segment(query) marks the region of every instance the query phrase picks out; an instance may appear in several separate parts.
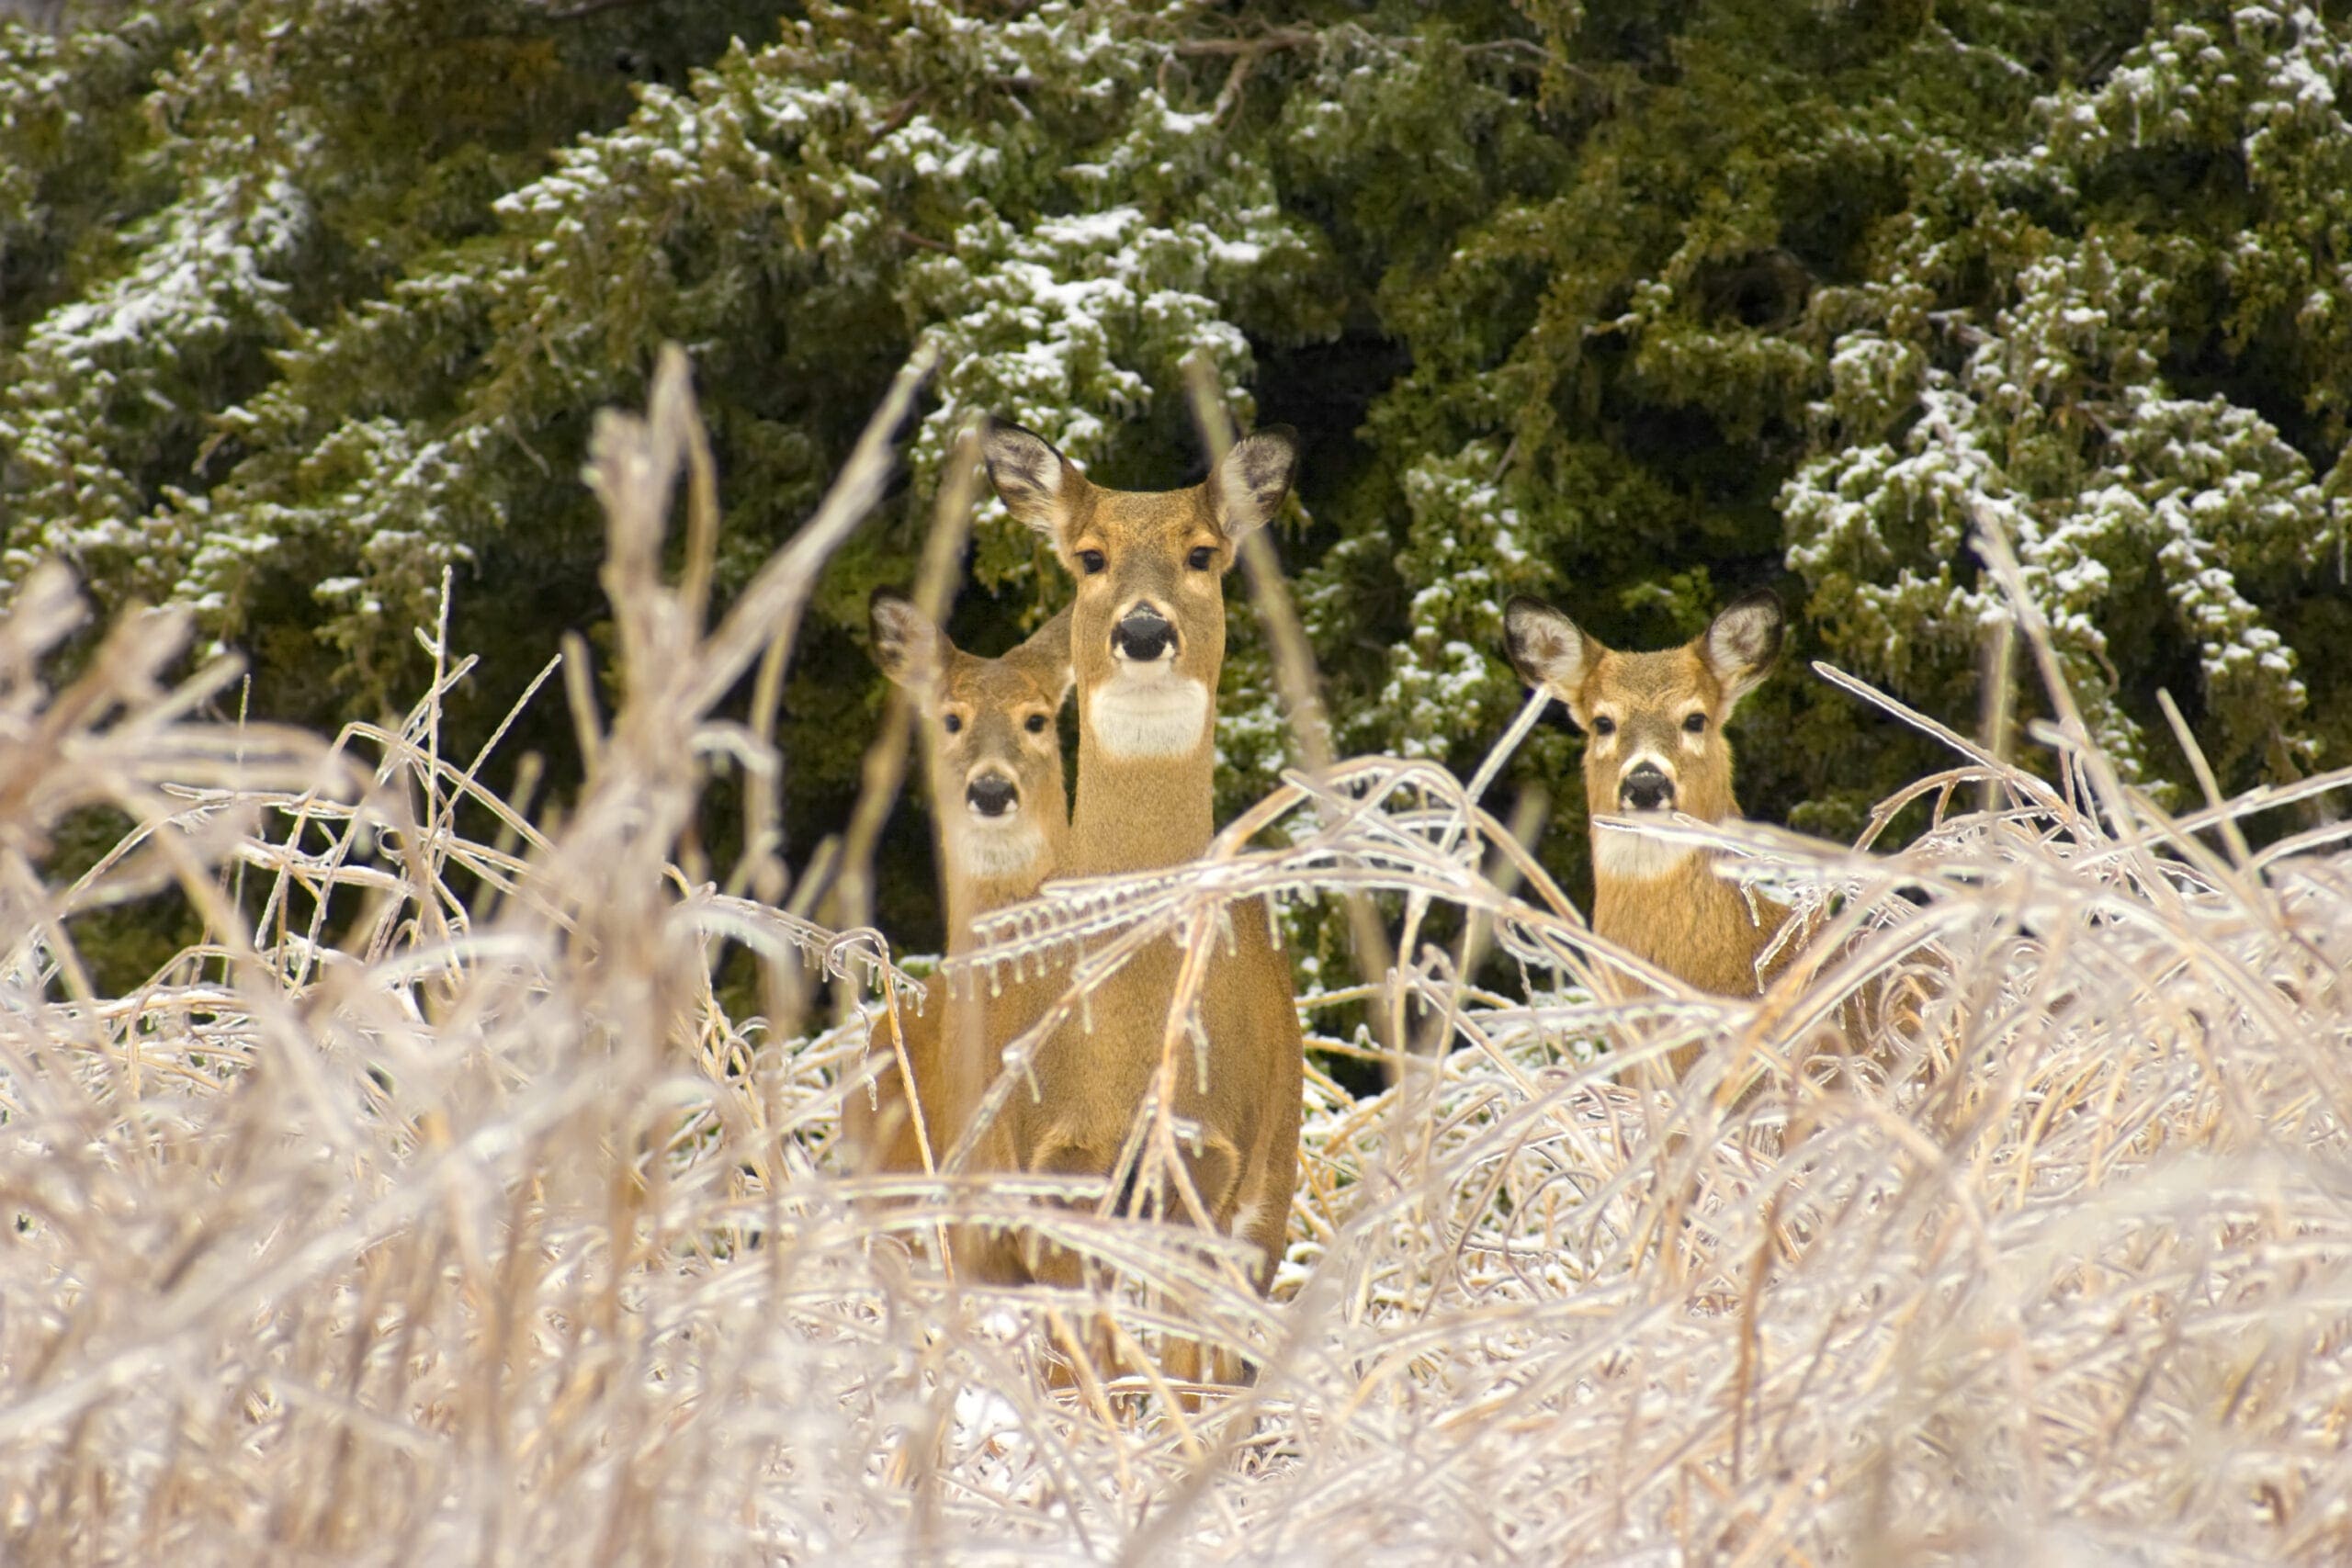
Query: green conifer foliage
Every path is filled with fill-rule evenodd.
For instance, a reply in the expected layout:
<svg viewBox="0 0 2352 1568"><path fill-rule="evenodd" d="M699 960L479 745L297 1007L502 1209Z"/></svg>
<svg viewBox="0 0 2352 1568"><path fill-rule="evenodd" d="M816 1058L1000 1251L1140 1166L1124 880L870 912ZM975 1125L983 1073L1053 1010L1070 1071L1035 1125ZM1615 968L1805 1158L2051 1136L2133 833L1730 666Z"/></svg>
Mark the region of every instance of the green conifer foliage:
<svg viewBox="0 0 2352 1568"><path fill-rule="evenodd" d="M861 5L568 6L527 0L90 6L62 37L0 23L0 576L60 553L107 600L174 598L257 658L262 707L313 719L413 693L445 569L457 580L458 644L482 651L478 733L574 626L596 635L598 524L576 473L594 407L636 400L661 340L687 344L725 471L728 588L807 513L889 374L922 342L941 355L899 497L832 569L797 662L785 729L796 844L835 824L879 698L854 630L868 589L909 575L947 441L980 408L1030 423L1113 484L1165 486L1199 472L1179 367L1205 354L1243 416L1289 419L1307 439L1302 503L1281 541L1344 743L1471 765L1523 700L1498 649L1505 598L1541 592L1612 641L1689 637L1727 593L1774 584L1796 612L1797 641L1971 728L1991 595L1968 540L1979 514L2008 528L2093 722L2152 788L2188 776L2154 702L2169 686L2228 785L2343 761L2352 689L2319 650L2352 644L2344 581L2352 489L2342 457L2352 412L2352 20L2336 6L1958 0L1881 6L1744 0L1487 4L877 0ZM1750 813L1837 834L1932 754L1813 680L1799 664L1752 698L1735 733ZM1032 538L990 509L980 519L958 634L1000 647L1066 591ZM1267 787L1289 746L1261 648L1238 614L1221 729L1228 810ZM1553 791L1547 858L1575 883L1584 860L1572 734L1542 730L1514 771ZM921 853L909 850L886 886L885 917L921 926Z"/></svg>

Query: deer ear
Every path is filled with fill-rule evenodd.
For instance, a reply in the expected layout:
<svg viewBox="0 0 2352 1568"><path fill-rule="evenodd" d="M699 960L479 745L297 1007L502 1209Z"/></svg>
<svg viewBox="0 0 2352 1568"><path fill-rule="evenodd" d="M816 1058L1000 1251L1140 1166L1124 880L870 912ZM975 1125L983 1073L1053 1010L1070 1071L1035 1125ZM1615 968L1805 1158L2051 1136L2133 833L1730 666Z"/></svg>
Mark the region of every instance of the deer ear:
<svg viewBox="0 0 2352 1568"><path fill-rule="evenodd" d="M1067 607L1038 628L1015 651L1045 690L1053 694L1055 706L1060 706L1075 680L1070 648L1070 612Z"/></svg>
<svg viewBox="0 0 2352 1568"><path fill-rule="evenodd" d="M889 681L925 699L935 688L944 670L949 644L942 629L907 597L887 587L876 590L868 604L874 660Z"/></svg>
<svg viewBox="0 0 2352 1568"><path fill-rule="evenodd" d="M1058 546L1073 501L1085 479L1062 454L1044 438L1014 423L990 416L984 422L981 432L981 454L994 490L1014 518Z"/></svg>
<svg viewBox="0 0 2352 1568"><path fill-rule="evenodd" d="M1282 505L1294 479L1297 457L1295 434L1288 426L1266 426L1236 443L1212 475L1208 486L1217 525L1230 544L1238 545L1245 536L1270 521Z"/></svg>
<svg viewBox="0 0 2352 1568"><path fill-rule="evenodd" d="M1506 648L1510 663L1528 685L1544 690L1566 704L1580 728L1587 720L1581 692L1604 649L1564 614L1532 596L1514 595L1505 609Z"/></svg>
<svg viewBox="0 0 2352 1568"><path fill-rule="evenodd" d="M1784 633L1784 615L1778 598L1767 590L1743 596L1720 611L1700 640L1701 656L1724 689L1726 711L1758 685L1770 671L1781 649Z"/></svg>

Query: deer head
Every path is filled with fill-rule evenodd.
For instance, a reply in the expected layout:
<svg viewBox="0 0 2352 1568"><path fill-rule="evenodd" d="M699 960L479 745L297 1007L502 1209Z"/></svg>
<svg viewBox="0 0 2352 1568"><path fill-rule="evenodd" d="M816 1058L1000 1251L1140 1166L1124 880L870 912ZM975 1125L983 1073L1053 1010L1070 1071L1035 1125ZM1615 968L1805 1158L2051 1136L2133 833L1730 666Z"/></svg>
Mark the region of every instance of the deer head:
<svg viewBox="0 0 2352 1568"><path fill-rule="evenodd" d="M885 588L876 592L868 605L874 656L886 676L913 695L922 717L931 795L952 874L996 880L1018 877L1048 854L1067 826L1067 808L1059 732L1054 719L1070 686L1069 615L1064 611L1001 659L979 658L958 650L937 625L904 596Z"/></svg>
<svg viewBox="0 0 2352 1568"><path fill-rule="evenodd" d="M1207 479L1188 489L1157 492L1123 491L1094 485L1042 436L1000 420L988 427L982 446L991 481L1013 517L1046 536L1078 582L1070 616L1070 646L1084 734L1108 756L1123 760L1181 756L1207 749L1225 639L1222 579L1244 537L1271 520L1287 492L1295 464L1295 438L1285 428L1264 429L1238 442Z"/></svg>
<svg viewBox="0 0 2352 1568"><path fill-rule="evenodd" d="M1736 815L1732 751L1723 727L1739 701L1767 675L1779 654L1784 631L1781 608L1773 594L1758 592L1723 608L1702 636L1680 647L1655 652L1623 653L1606 648L1557 610L1526 595L1511 599L1505 613L1509 656L1524 681L1561 700L1589 738L1583 762L1589 811L1634 817L1678 812L1712 822ZM1595 830L1594 861L1597 874L1638 878L1659 876L1678 867L1691 850L1637 834Z"/></svg>

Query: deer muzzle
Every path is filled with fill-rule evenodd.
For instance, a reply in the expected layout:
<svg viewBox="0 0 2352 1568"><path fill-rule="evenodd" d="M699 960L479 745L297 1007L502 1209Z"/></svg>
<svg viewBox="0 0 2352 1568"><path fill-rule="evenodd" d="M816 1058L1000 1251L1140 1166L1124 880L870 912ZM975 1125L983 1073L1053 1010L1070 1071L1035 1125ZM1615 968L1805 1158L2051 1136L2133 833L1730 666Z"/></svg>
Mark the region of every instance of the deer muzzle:
<svg viewBox="0 0 2352 1568"><path fill-rule="evenodd" d="M1177 629L1153 604L1140 604L1130 609L1114 626L1111 636L1114 656L1134 662L1147 663L1175 660L1179 640Z"/></svg>
<svg viewBox="0 0 2352 1568"><path fill-rule="evenodd" d="M1668 774L1654 763L1645 761L1631 770L1621 780L1619 793L1622 808L1628 811L1652 811L1671 808L1675 798L1675 783Z"/></svg>
<svg viewBox="0 0 2352 1568"><path fill-rule="evenodd" d="M968 781L967 790L967 808L977 817L988 819L997 819L1008 817L1017 810L1019 804L1019 790L1015 782L998 773L981 773Z"/></svg>

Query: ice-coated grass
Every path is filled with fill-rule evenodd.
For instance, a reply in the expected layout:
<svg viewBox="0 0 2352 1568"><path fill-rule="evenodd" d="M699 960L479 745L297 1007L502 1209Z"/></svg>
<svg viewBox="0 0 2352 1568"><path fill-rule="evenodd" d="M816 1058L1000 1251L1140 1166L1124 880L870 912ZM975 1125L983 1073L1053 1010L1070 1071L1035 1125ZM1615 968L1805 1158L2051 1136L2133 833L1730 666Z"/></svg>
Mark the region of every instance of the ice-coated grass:
<svg viewBox="0 0 2352 1568"><path fill-rule="evenodd" d="M0 1558L25 1562L2324 1562L2352 1551L2351 861L2324 821L2248 851L2240 824L2325 800L2344 776L2168 818L2114 777L2060 700L2052 784L1969 750L1920 785L1935 825L1904 850L1850 852L1758 828L1699 829L1747 877L1804 908L1810 953L1755 1003L1683 993L1604 1003L1612 955L1461 783L1430 762L1371 756L1291 779L1191 866L1157 878L1069 886L999 918L995 962L1053 967L1076 987L1141 942L1216 940L1224 901L1384 895L1392 908L1456 907L1517 979L1490 991L1460 953L1411 936L1389 983L1305 1000L1309 1025L1366 1001L1422 1045L1387 1094L1355 1101L1314 1070L1289 1254L1269 1303L1243 1285L1233 1249L1183 1229L1093 1213L1085 1190L982 1174L854 1182L833 1142L858 1027L817 1028L810 978L913 998L878 934L833 931L743 896L771 867L702 886L673 863L711 752L768 773L762 735L713 722L710 705L797 618L816 569L875 493L878 434L805 535L707 632L699 586L664 586L657 547L674 473L700 461L690 400L670 366L646 421L606 416L593 474L608 509L624 695L607 721L570 670L590 782L561 822L531 821L438 747L439 696L465 670L452 656L404 724L321 738L199 717L227 672L162 682L187 629L171 615L126 622L71 683L43 683L77 611L62 572L33 575L0 633ZM1189 1411L1147 1375L1050 1391L1036 1371L1040 1337L1101 1308L1136 1340L1175 1322L1248 1352L1257 1379ZM1100 1295L961 1289L931 1260L940 1213L1036 1226L1118 1267L1125 1285ZM96 995L73 947L76 913L174 885L207 921L207 940L124 997ZM136 823L121 852L71 886L43 874L45 829L92 803ZM710 982L725 943L763 961L766 1015L730 1017ZM1700 1065L1672 1093L1620 1087L1611 1065L1697 1041ZM1152 1114L1129 1150L1148 1180L1184 1134Z"/></svg>

